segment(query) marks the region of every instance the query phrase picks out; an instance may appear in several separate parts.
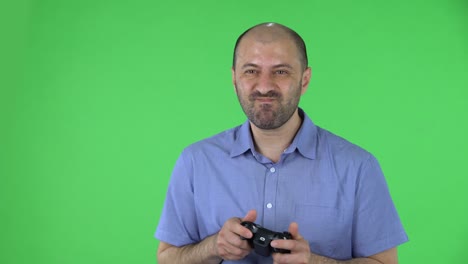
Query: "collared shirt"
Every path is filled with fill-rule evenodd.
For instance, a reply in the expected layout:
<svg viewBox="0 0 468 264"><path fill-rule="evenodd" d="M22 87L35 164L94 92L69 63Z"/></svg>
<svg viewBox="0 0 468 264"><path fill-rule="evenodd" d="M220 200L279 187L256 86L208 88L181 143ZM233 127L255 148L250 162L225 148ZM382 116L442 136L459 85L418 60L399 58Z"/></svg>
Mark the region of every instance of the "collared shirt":
<svg viewBox="0 0 468 264"><path fill-rule="evenodd" d="M341 260L370 256L403 243L408 240L390 196L387 185L377 160L367 151L315 125L303 111L299 109L303 122L291 145L286 149L276 164L256 151L254 145L248 121L237 127L191 145L184 150L176 163L169 185L165 202L155 237L160 240L175 246L181 246L198 242L209 236L218 232L228 218L237 217L242 218L251 209L257 210L257 218L255 222L268 229L279 232L287 231L291 222L298 222L299 232L309 243L311 251L320 255ZM271 263L271 258L260 257L253 252L243 260L234 262L225 261L222 263Z"/></svg>

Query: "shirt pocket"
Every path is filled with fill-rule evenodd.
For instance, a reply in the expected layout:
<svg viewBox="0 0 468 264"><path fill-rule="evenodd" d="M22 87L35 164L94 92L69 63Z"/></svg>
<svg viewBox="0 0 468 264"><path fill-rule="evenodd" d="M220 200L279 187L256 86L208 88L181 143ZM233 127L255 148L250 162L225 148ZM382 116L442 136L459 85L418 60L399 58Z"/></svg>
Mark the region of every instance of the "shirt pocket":
<svg viewBox="0 0 468 264"><path fill-rule="evenodd" d="M327 207L305 204L296 204L295 209L295 220L298 224L299 228L299 232L309 243L311 251L322 256L332 257L341 239L343 239L343 216L341 210L331 207Z"/></svg>

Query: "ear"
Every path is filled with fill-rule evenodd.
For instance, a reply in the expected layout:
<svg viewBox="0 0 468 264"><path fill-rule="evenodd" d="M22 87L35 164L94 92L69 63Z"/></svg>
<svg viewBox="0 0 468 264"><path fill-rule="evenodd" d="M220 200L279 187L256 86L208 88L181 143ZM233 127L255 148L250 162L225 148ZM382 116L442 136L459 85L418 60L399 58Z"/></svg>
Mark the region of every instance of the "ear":
<svg viewBox="0 0 468 264"><path fill-rule="evenodd" d="M307 89L310 82L311 77L312 73L311 67L307 67L305 71L303 72L302 76L302 80L301 95L305 93Z"/></svg>
<svg viewBox="0 0 468 264"><path fill-rule="evenodd" d="M236 91L235 87L236 85L235 71L234 67L231 68L232 80L233 86Z"/></svg>

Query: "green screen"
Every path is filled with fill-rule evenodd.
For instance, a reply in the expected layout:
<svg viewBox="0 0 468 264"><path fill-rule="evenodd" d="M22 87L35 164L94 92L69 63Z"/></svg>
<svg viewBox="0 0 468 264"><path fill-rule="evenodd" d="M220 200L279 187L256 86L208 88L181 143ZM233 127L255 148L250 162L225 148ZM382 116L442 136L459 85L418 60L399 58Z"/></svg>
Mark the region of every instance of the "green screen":
<svg viewBox="0 0 468 264"><path fill-rule="evenodd" d="M237 36L250 26L267 21L282 23L296 30L306 41L313 75L310 85L300 104L315 123L363 147L373 153L381 163L395 203L411 241L399 247L400 263L466 263L468 240L467 152L468 118L468 4L465 0L325 1L168 1L152 0L112 1L99 0L67 1L50 0L32 1L23 0L0 3L0 122L0 190L1 228L0 263L16 264L23 263L66 264L85 263L155 263L155 254L158 242L153 237L162 208L169 178L176 159L185 146L243 122L245 117L237 101L231 81L232 50Z"/></svg>

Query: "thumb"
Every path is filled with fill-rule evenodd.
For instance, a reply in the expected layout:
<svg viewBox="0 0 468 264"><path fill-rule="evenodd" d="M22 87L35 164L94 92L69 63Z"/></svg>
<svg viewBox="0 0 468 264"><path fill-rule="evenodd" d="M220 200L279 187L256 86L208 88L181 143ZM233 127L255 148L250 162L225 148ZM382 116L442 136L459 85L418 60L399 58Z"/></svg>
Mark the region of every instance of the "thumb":
<svg viewBox="0 0 468 264"><path fill-rule="evenodd" d="M255 222L256 218L257 218L257 214L256 210L250 210L244 217L242 220L243 221Z"/></svg>
<svg viewBox="0 0 468 264"><path fill-rule="evenodd" d="M302 239L302 237L299 233L299 231L298 224L296 222L292 222L289 227L288 230L288 232L292 234L293 239L297 240L298 239Z"/></svg>

